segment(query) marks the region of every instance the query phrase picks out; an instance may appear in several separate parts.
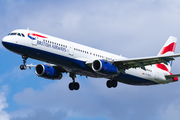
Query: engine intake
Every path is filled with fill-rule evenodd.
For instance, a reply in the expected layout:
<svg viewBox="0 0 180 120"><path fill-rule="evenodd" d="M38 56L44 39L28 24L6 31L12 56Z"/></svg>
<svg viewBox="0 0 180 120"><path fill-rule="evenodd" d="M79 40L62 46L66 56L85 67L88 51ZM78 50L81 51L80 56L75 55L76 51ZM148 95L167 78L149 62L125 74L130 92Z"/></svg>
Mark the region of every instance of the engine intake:
<svg viewBox="0 0 180 120"><path fill-rule="evenodd" d="M106 61L102 60L95 60L94 62L93 60L92 67L93 71L97 72L101 74L106 74L115 75L119 73L118 69L117 68L117 67L110 63Z"/></svg>
<svg viewBox="0 0 180 120"><path fill-rule="evenodd" d="M57 70L53 67L52 66L39 64L39 65L36 66L35 71L36 75L40 77L42 77L48 79L54 79L52 80L57 79L61 79L62 77L62 73Z"/></svg>

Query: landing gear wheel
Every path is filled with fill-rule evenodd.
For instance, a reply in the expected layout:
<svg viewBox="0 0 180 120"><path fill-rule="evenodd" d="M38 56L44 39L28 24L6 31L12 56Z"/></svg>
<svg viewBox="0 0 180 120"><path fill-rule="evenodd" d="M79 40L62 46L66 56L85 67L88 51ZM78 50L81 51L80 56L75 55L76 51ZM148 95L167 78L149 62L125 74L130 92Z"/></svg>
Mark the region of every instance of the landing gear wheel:
<svg viewBox="0 0 180 120"><path fill-rule="evenodd" d="M78 82L71 82L69 85L69 89L72 90L77 90L81 87L80 86Z"/></svg>
<svg viewBox="0 0 180 120"><path fill-rule="evenodd" d="M106 83L107 87L110 88L112 87L111 82L111 80L108 80Z"/></svg>
<svg viewBox="0 0 180 120"><path fill-rule="evenodd" d="M112 80L111 83L111 84L113 88L117 87L117 81L116 80Z"/></svg>
<svg viewBox="0 0 180 120"><path fill-rule="evenodd" d="M81 87L80 86L78 82L75 82L76 74L71 72L70 71L69 77L71 77L73 81L74 82L69 83L69 89L72 90L77 90Z"/></svg>
<svg viewBox="0 0 180 120"><path fill-rule="evenodd" d="M77 90L78 90L80 86L78 82L75 82L74 85L74 89Z"/></svg>
<svg viewBox="0 0 180 120"><path fill-rule="evenodd" d="M107 87L109 88L113 87L113 88L117 87L117 81L115 80L108 80L106 83Z"/></svg>
<svg viewBox="0 0 180 120"><path fill-rule="evenodd" d="M69 85L69 89L72 90L74 90L74 86L73 83L70 83Z"/></svg>
<svg viewBox="0 0 180 120"><path fill-rule="evenodd" d="M22 70L26 70L27 66L25 65L20 65L20 69Z"/></svg>

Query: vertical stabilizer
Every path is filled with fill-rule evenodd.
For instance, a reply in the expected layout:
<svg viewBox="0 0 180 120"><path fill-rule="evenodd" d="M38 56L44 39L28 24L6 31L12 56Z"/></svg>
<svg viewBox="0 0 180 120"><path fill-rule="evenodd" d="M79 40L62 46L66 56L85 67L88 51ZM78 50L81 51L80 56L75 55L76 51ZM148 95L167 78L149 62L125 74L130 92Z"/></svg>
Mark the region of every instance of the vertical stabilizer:
<svg viewBox="0 0 180 120"><path fill-rule="evenodd" d="M177 39L176 37L170 36L169 38L162 48L158 54L158 56L165 55L170 55L174 54L176 45ZM169 65L167 65L163 63L156 64L157 67L168 72L170 72L172 64L172 61L169 61L168 64Z"/></svg>
<svg viewBox="0 0 180 120"><path fill-rule="evenodd" d="M174 54L176 45L177 39L176 37L170 36L169 38L162 48L158 54L158 56L161 55L170 55Z"/></svg>

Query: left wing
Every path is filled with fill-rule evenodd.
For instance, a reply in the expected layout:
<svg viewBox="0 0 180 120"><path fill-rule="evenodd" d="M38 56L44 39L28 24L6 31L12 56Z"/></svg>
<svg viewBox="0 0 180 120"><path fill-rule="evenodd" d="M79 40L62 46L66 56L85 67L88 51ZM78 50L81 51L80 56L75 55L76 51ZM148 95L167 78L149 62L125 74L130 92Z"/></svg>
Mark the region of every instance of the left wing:
<svg viewBox="0 0 180 120"><path fill-rule="evenodd" d="M174 60L174 57L180 57L180 54L174 54L172 55L163 55L159 56L147 57L140 58L126 59L121 60L119 59L116 60L116 59L112 62L118 69L123 70L131 68L135 68L139 67L143 69L144 70L145 70L145 66L156 64L161 63L163 63L167 65L169 61Z"/></svg>

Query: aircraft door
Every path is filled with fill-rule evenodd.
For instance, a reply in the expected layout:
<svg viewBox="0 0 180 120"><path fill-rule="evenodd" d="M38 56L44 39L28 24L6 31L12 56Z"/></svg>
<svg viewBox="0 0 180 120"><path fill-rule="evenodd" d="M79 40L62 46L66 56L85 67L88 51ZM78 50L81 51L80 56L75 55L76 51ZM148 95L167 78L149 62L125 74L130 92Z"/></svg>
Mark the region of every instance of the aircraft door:
<svg viewBox="0 0 180 120"><path fill-rule="evenodd" d="M73 56L74 54L74 48L72 43L68 43L68 52L70 56Z"/></svg>
<svg viewBox="0 0 180 120"><path fill-rule="evenodd" d="M35 37L32 41L32 45L35 46L37 46L37 41L38 37Z"/></svg>
<svg viewBox="0 0 180 120"><path fill-rule="evenodd" d="M154 68L155 74L155 80L158 80L159 78L159 69L158 68Z"/></svg>

